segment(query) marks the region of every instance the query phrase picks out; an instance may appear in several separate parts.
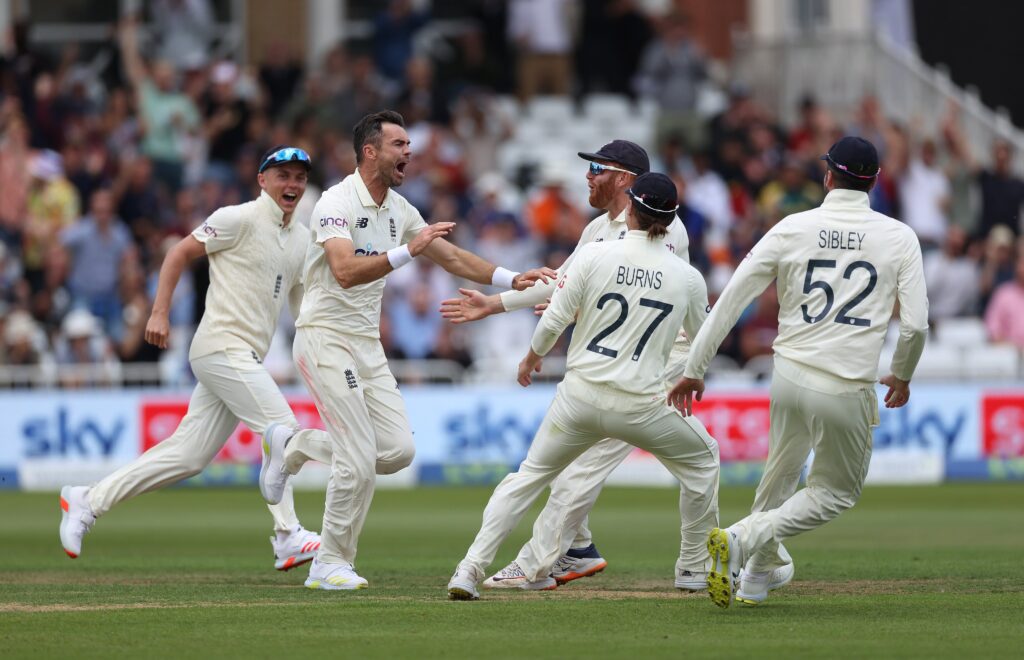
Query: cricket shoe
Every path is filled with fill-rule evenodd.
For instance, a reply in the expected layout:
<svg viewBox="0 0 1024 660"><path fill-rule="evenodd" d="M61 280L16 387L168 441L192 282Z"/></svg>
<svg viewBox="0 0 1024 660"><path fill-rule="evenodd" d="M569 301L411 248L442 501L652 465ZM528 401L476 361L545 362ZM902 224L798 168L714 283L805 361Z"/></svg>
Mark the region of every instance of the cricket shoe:
<svg viewBox="0 0 1024 660"><path fill-rule="evenodd" d="M78 487L64 486L61 490L60 495L61 521L59 529L59 533L63 549L70 558L74 559L80 555L83 536L89 532L96 519L88 502L89 487Z"/></svg>
<svg viewBox="0 0 1024 660"><path fill-rule="evenodd" d="M768 592L785 586L792 581L794 574L794 567L792 563L777 568L770 572L756 573L743 570L741 576L739 586L735 595L735 600L743 604L755 606L765 601L768 596Z"/></svg>
<svg viewBox="0 0 1024 660"><path fill-rule="evenodd" d="M480 574L476 569L464 563L460 563L450 580L447 588L449 600L476 600L480 597L476 586L480 579Z"/></svg>
<svg viewBox="0 0 1024 660"><path fill-rule="evenodd" d="M348 563L323 563L318 560L314 559L310 569L310 573L304 584L307 588L317 590L356 590L365 589L369 586L367 580L358 575L355 571L354 566Z"/></svg>
<svg viewBox="0 0 1024 660"><path fill-rule="evenodd" d="M550 576L556 580L557 584L561 585L580 578L592 576L604 570L607 566L607 562L600 555L592 542L588 547L579 549L571 549L557 560L552 568Z"/></svg>
<svg viewBox="0 0 1024 660"><path fill-rule="evenodd" d="M260 491L266 502L270 504L278 504L282 500L289 476L285 469L284 453L285 447L292 434L289 434L290 429L280 424L271 424L265 431L262 438L262 459L259 480Z"/></svg>
<svg viewBox="0 0 1024 660"><path fill-rule="evenodd" d="M708 575L707 581L709 594L713 602L719 607L728 608L733 598L733 594L741 572L746 560L743 549L738 536L731 528L724 529L714 528L709 535L707 545L711 558L711 570Z"/></svg>
<svg viewBox="0 0 1024 660"><path fill-rule="evenodd" d="M275 555L275 570L285 571L313 560L321 544L320 534L310 530L306 530L299 524L295 529L284 538L280 540L276 537L270 537Z"/></svg>
<svg viewBox="0 0 1024 660"><path fill-rule="evenodd" d="M558 584L555 579L549 576L531 582L517 562L512 562L500 571L487 579L483 583L484 588L507 589L516 588L524 590L553 590L557 588Z"/></svg>
<svg viewBox="0 0 1024 660"><path fill-rule="evenodd" d="M697 572L686 570L677 570L674 583L675 588L683 591L692 592L702 591L706 589L708 585L706 572Z"/></svg>

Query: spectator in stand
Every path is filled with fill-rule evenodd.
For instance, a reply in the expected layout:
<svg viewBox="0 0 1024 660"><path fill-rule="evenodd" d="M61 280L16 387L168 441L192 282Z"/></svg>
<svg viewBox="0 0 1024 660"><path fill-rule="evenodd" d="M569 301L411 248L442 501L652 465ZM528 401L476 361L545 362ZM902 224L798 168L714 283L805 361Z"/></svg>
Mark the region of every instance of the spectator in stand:
<svg viewBox="0 0 1024 660"><path fill-rule="evenodd" d="M985 312L985 323L992 341L998 343L1008 343L1024 351L1024 253L1023 246L1018 246L1018 255L1016 261L1014 279L999 286L996 290Z"/></svg>
<svg viewBox="0 0 1024 660"><path fill-rule="evenodd" d="M372 58L363 54L352 57L349 69L350 77L348 87L339 92L335 100L340 114L338 126L347 127L355 125L359 119L381 107L389 105L398 88L398 83L390 81L382 76L375 66ZM352 152L351 145L346 145L344 152L346 156ZM346 176L353 170L349 170L341 177Z"/></svg>
<svg viewBox="0 0 1024 660"><path fill-rule="evenodd" d="M112 192L105 188L94 193L90 203L90 213L60 234L60 242L69 252L71 264L69 287L75 306L84 308L101 321L106 332L117 341L121 335L121 306L117 290L120 262L135 249L129 231L116 215Z"/></svg>
<svg viewBox="0 0 1024 660"><path fill-rule="evenodd" d="M105 170L107 163L106 151L104 147L90 145L81 140L68 140L61 154L65 175L77 191L79 200L85 200L90 199L93 192L104 184L107 178L107 174Z"/></svg>
<svg viewBox="0 0 1024 660"><path fill-rule="evenodd" d="M43 361L44 355L42 350L45 345L45 336L37 323L28 312L21 310L16 310L6 315L3 327L3 344L0 350L0 365L23 366L38 365Z"/></svg>
<svg viewBox="0 0 1024 660"><path fill-rule="evenodd" d="M1024 198L1024 182L1011 171L1014 154L1010 143L998 139L993 145L991 169L982 170L978 176L981 193L981 214L978 230L978 236L987 236L994 226L1002 225L1010 229L1015 236L1020 235L1021 229L1020 213Z"/></svg>
<svg viewBox="0 0 1024 660"><path fill-rule="evenodd" d="M959 118L960 108L955 102L951 102L947 112L940 125L942 143L945 148L945 170L950 182L950 199L948 216L951 223L959 226L965 230L970 237L978 234L978 222L980 213L976 182L978 168L967 140L960 127Z"/></svg>
<svg viewBox="0 0 1024 660"><path fill-rule="evenodd" d="M764 229L768 229L786 216L815 208L822 202L821 185L812 183L807 177L803 163L790 156L784 162L778 172L778 176L762 188L757 201L758 209L766 223Z"/></svg>
<svg viewBox="0 0 1024 660"><path fill-rule="evenodd" d="M923 263L926 284L929 300L929 321L940 324L943 319L975 315L979 312L980 274L978 263L966 254L968 236L960 226L952 225L947 230L941 250L934 250L925 254Z"/></svg>
<svg viewBox="0 0 1024 660"><path fill-rule="evenodd" d="M436 83L434 77L434 65L425 57L412 57L407 61L404 79L404 85L396 100L397 108L411 127L422 121L445 125L450 121L448 101L441 86Z"/></svg>
<svg viewBox="0 0 1024 660"><path fill-rule="evenodd" d="M303 69L289 43L284 40L275 40L268 47L262 63L259 69L259 78L265 90L266 109L271 118L275 119L279 117L287 102L297 90L303 74Z"/></svg>
<svg viewBox="0 0 1024 660"><path fill-rule="evenodd" d="M4 103L2 107L8 108L0 115L0 182L0 239L12 246L20 240L25 217L31 179L30 169L24 165L30 161L32 152L29 146L29 129L24 117L15 111L12 103Z"/></svg>
<svg viewBox="0 0 1024 660"><path fill-rule="evenodd" d="M154 32L158 42L157 57L170 63L180 70L205 65L210 42L214 34L214 16L208 0L153 0L149 4L152 15Z"/></svg>
<svg viewBox="0 0 1024 660"><path fill-rule="evenodd" d="M374 20L373 47L374 59L383 75L396 82L401 80L405 72L407 62L413 55L413 43L415 35L429 21L429 14L423 11L416 10L410 0L389 0L385 9L378 14Z"/></svg>
<svg viewBox="0 0 1024 660"><path fill-rule="evenodd" d="M172 63L166 60L157 60L148 71L140 55L137 40L137 28L134 18L129 18L124 23L119 33L121 54L125 72L135 94L143 135L141 147L143 153L152 159L157 179L174 194L182 185L188 141L191 136L199 132L201 125L200 115L192 99L176 89L176 71Z"/></svg>
<svg viewBox="0 0 1024 660"><path fill-rule="evenodd" d="M121 173L112 190L115 199L119 200L117 206L117 213L131 231L135 240L141 244L145 244L149 237L162 225L161 210L163 205L159 197L150 159L144 156L140 156L133 159L121 159Z"/></svg>
<svg viewBox="0 0 1024 660"><path fill-rule="evenodd" d="M644 52L652 37L652 28L647 16L638 8L635 0L593 0L583 3L581 41L577 56L582 95L597 92L620 94L624 93L632 98L636 95L633 83ZM615 48L609 48L608 44L615 44Z"/></svg>
<svg viewBox="0 0 1024 660"><path fill-rule="evenodd" d="M520 101L524 103L537 94L569 95L572 87L573 26L575 22L576 3L572 0L511 0L509 6L508 28L510 40L517 55L517 93Z"/></svg>
<svg viewBox="0 0 1024 660"><path fill-rule="evenodd" d="M918 155L912 156L898 183L901 205L901 219L915 231L925 253L942 245L949 224L947 216L951 192L949 179L937 161L937 150L935 142L931 140L924 140L921 144Z"/></svg>
<svg viewBox="0 0 1024 660"><path fill-rule="evenodd" d="M472 89L460 95L454 104L454 113L452 119L452 132L459 143L463 154L463 162L466 173L481 177L498 170L499 164L497 157L500 146L512 136L514 129L513 121L498 105L493 96L481 89Z"/></svg>
<svg viewBox="0 0 1024 660"><path fill-rule="evenodd" d="M1013 279L1015 270L1014 237L1012 231L1004 225L996 225L990 231L982 256L980 292L980 309L987 309L991 297L996 289L1001 285Z"/></svg>
<svg viewBox="0 0 1024 660"><path fill-rule="evenodd" d="M234 168L236 159L247 139L246 131L251 114L249 105L239 97L236 90L239 74L238 66L232 61L221 61L212 66L210 78L211 85L204 101L204 134L208 144L208 160L205 176L216 179L228 188L236 183Z"/></svg>
<svg viewBox="0 0 1024 660"><path fill-rule="evenodd" d="M656 132L660 139L672 133L683 135L689 145L703 145L705 140L703 125L696 113L699 87L707 77L707 68L704 54L691 38L689 16L679 13L671 13L664 19L660 28L660 35L645 50L637 76L637 91L641 97L653 99L660 109Z"/></svg>
<svg viewBox="0 0 1024 660"><path fill-rule="evenodd" d="M71 312L66 316L61 326L61 333L54 344L57 364L79 368L62 371L60 375L60 387L65 388L87 387L110 383L110 372L100 367L109 367L116 363L110 343L104 335L97 319L83 308Z"/></svg>
<svg viewBox="0 0 1024 660"><path fill-rule="evenodd" d="M117 344L116 351L121 362L128 363L154 363L158 361L163 350L145 341L145 329L152 303L147 293L145 273L140 263L132 258L121 262L118 289L122 307L122 316L123 330L120 340Z"/></svg>
<svg viewBox="0 0 1024 660"><path fill-rule="evenodd" d="M72 225L80 214L80 202L75 188L64 176L62 161L58 153L50 150L43 150L35 154L30 161L28 168L31 174L31 185L27 202L27 213L24 232L23 259L26 275L35 291L41 287L44 259L47 248L64 229Z"/></svg>
<svg viewBox="0 0 1024 660"><path fill-rule="evenodd" d="M539 183L540 187L527 204L524 214L528 227L533 234L549 243L549 248L573 250L586 223L583 213L570 198L566 190L568 179L566 172L556 165L548 164L543 169Z"/></svg>
<svg viewBox="0 0 1024 660"><path fill-rule="evenodd" d="M693 154L694 176L687 181L687 202L692 207L707 219L706 247L710 255L724 247L728 241L728 236L734 221L734 213L731 205L729 189L719 174L711 169L710 154L704 150Z"/></svg>
<svg viewBox="0 0 1024 660"><path fill-rule="evenodd" d="M408 359L425 359L431 356L436 348L441 331L445 321L437 312L439 301L435 301L429 286L421 282L411 287L406 295L392 299L388 309L391 322L395 356Z"/></svg>

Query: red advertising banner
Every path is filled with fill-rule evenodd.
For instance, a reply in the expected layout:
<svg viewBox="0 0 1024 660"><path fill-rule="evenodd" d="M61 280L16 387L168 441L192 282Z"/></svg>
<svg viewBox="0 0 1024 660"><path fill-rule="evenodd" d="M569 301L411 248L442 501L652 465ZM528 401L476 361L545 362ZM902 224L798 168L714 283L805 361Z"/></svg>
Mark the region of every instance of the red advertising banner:
<svg viewBox="0 0 1024 660"><path fill-rule="evenodd" d="M987 394L982 397L982 447L984 456L1007 458L1024 456L1024 394L1005 394L991 395Z"/></svg>
<svg viewBox="0 0 1024 660"><path fill-rule="evenodd" d="M143 399L140 406L140 453L145 451L166 439L174 432L187 412L188 398L177 398L171 399L161 398L159 399ZM239 423L213 461L215 462L250 463L258 463L261 458L259 438L243 424ZM324 428L312 400L295 398L288 400L301 428Z"/></svg>
<svg viewBox="0 0 1024 660"><path fill-rule="evenodd" d="M709 432L719 443L721 461L748 461L763 460L767 457L769 433L769 400L766 392L746 395L706 395L702 401L695 403L694 410L697 417L702 421Z"/></svg>

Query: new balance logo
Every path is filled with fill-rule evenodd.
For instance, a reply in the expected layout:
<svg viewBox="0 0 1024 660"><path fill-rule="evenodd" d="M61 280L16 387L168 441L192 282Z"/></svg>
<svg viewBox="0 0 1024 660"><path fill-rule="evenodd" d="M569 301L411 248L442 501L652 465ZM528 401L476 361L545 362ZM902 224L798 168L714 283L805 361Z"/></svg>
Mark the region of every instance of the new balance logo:
<svg viewBox="0 0 1024 660"><path fill-rule="evenodd" d="M624 230L622 231L621 231L618 237L619 239L623 239L626 233L626 231Z"/></svg>
<svg viewBox="0 0 1024 660"><path fill-rule="evenodd" d="M363 229L368 228L368 221L369 221L368 217L362 217L356 219L356 228Z"/></svg>
<svg viewBox="0 0 1024 660"><path fill-rule="evenodd" d="M276 279L273 298L277 299L281 290L283 278L282 274L278 274Z"/></svg>
<svg viewBox="0 0 1024 660"><path fill-rule="evenodd" d="M355 389L358 387L356 378L352 370L346 369L344 373L347 385L351 389Z"/></svg>

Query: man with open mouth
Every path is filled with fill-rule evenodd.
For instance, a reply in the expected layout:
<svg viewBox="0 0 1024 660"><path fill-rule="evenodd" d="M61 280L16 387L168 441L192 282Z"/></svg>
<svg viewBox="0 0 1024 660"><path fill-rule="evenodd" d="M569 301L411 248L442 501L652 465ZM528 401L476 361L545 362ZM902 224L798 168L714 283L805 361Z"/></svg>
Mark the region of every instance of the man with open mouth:
<svg viewBox="0 0 1024 660"><path fill-rule="evenodd" d="M520 290L556 274L546 267L519 274L503 269L445 240L455 223L442 221L428 226L418 211L393 189L404 183L405 171L411 157L410 142L401 114L386 110L362 117L352 132L358 170L322 194L311 217L312 236L304 271L306 293L296 324L297 332L293 348L295 362L315 402L332 440L331 477L327 490L321 546L305 585L311 589L352 590L367 588L368 582L354 571L357 543L373 494L376 474L391 474L410 465L414 453L413 438L405 407L379 339L381 302L387 274L422 254L454 275L485 284ZM306 456L281 437L271 438L265 462L297 470ZM266 484L263 490L272 502L275 489Z"/></svg>
<svg viewBox="0 0 1024 660"><path fill-rule="evenodd" d="M120 502L198 474L214 459L240 421L264 438L263 443L288 441L294 452L326 463L330 461L330 442L323 430L301 430L289 405L261 361L268 351L285 299L297 315L302 295L302 270L310 231L293 220L293 213L305 189L311 161L305 150L282 145L269 150L261 160L257 176L262 192L256 200L219 209L169 251L162 266L152 312L145 331L145 341L161 348L168 348L170 301L183 269L194 260L208 254L211 281L202 318L191 345L188 359L198 382L190 400L187 414L171 436L91 487L64 487L61 492L62 520L59 533L66 553L74 559L81 553L82 538L96 520ZM277 570L287 570L312 560L321 542L318 534L300 527L285 471L264 460L265 480L278 489L269 508L276 524L272 539Z"/></svg>

